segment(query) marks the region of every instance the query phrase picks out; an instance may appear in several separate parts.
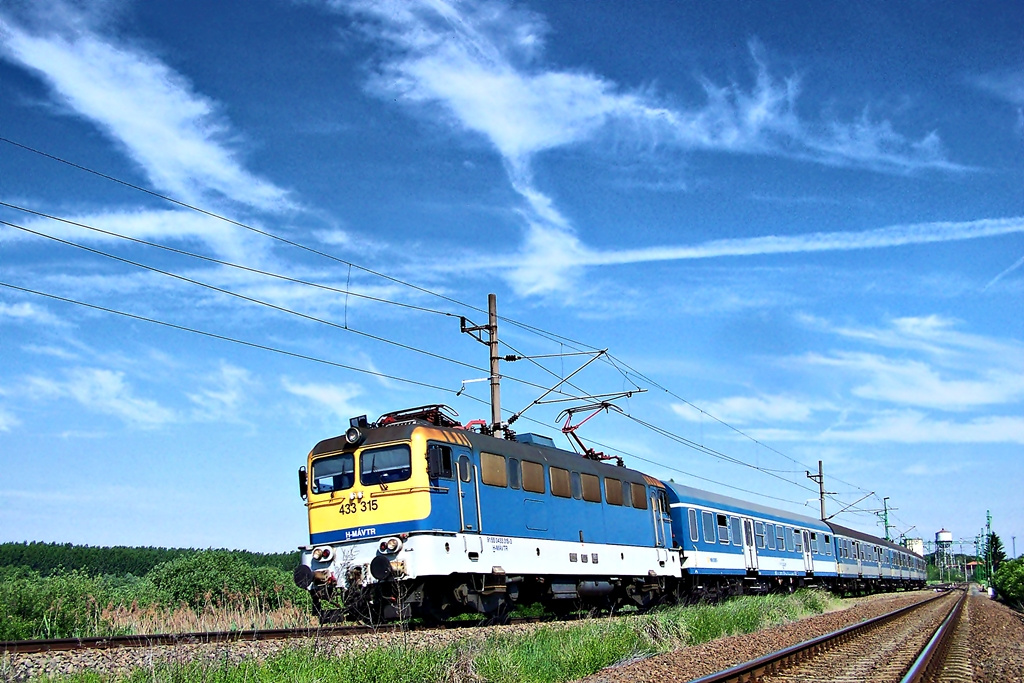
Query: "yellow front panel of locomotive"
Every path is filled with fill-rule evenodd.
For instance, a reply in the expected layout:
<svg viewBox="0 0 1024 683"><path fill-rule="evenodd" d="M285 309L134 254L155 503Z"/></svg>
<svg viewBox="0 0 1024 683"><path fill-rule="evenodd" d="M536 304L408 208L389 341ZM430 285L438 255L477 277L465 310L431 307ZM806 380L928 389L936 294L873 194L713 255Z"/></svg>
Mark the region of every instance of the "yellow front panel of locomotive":
<svg viewBox="0 0 1024 683"><path fill-rule="evenodd" d="M385 526L399 522L420 520L429 516L431 507L430 500L430 484L426 470L425 437L415 432L409 445L411 449L411 477L404 481L390 482L383 486L379 484L363 485L357 475L352 488L321 494L311 494L308 501L310 535L315 536L341 530L355 529L360 533L348 534L333 540L347 540L360 537L394 533ZM401 444L396 442L375 444L366 450ZM356 451L355 469L358 474L362 448ZM309 465L312 472L312 460Z"/></svg>

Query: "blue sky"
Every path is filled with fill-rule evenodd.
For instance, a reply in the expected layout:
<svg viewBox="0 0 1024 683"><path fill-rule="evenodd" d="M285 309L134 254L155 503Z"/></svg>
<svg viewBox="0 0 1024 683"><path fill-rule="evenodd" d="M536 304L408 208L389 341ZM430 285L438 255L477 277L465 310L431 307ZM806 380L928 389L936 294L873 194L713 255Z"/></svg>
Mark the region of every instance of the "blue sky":
<svg viewBox="0 0 1024 683"><path fill-rule="evenodd" d="M610 353L572 378L580 392L600 394L645 388L581 429L580 435L653 475L814 515L818 488L803 473L824 460L830 514L868 495L836 521L880 533L875 511L887 497L896 531L931 538L940 527L973 539L989 508L1008 549L1024 531L1024 327L1020 313L1024 281L1024 16L1020 3L659 3L351 2L320 0L220 3L6 1L0 8L0 385L0 539L287 550L303 542L307 529L293 474L317 440L343 432L349 417L435 402L451 404L465 421L488 417L486 382L462 382L485 376L486 348L459 332L458 315L482 324L487 293L497 293L505 353L540 356L606 348ZM573 355L504 364L503 407L519 412L588 357ZM531 407L516 428L558 435L559 403Z"/></svg>

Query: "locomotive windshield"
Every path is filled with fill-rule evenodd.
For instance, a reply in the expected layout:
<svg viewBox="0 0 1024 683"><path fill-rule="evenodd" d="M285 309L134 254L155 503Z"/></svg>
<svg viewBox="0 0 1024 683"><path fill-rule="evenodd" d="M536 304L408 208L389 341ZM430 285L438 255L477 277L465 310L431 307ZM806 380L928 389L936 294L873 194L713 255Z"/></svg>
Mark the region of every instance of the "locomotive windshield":
<svg viewBox="0 0 1024 683"><path fill-rule="evenodd" d="M354 456L350 452L314 460L312 464L311 490L313 494L318 494L347 489L352 487L354 483Z"/></svg>
<svg viewBox="0 0 1024 683"><path fill-rule="evenodd" d="M363 485L384 484L410 479L411 473L411 453L409 445L397 445L364 451L360 454L360 480Z"/></svg>

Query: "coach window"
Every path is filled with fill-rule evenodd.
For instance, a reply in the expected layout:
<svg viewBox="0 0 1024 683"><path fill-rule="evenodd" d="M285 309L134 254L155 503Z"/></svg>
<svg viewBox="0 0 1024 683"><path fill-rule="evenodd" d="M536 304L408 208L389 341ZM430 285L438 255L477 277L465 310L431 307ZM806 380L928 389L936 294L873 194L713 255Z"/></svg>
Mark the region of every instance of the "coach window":
<svg viewBox="0 0 1024 683"><path fill-rule="evenodd" d="M574 499L579 500L582 498L582 486L580 473L576 472L571 472L571 476L570 481L572 496Z"/></svg>
<svg viewBox="0 0 1024 683"><path fill-rule="evenodd" d="M536 493L545 493L544 468L542 464L525 460L521 462L522 468L522 485L524 490Z"/></svg>
<svg viewBox="0 0 1024 683"><path fill-rule="evenodd" d="M506 487L508 482L506 462L505 456L481 452L481 479L484 484L500 487Z"/></svg>
<svg viewBox="0 0 1024 683"><path fill-rule="evenodd" d="M786 550L790 552L795 552L794 542L795 536L795 531L790 527L786 527Z"/></svg>
<svg viewBox="0 0 1024 683"><path fill-rule="evenodd" d="M729 544L729 539L728 516L719 513L717 516L718 536L719 543L725 544Z"/></svg>
<svg viewBox="0 0 1024 683"><path fill-rule="evenodd" d="M519 459L514 458L508 458L508 473L507 475L509 487L516 490L521 488L522 473Z"/></svg>
<svg viewBox="0 0 1024 683"><path fill-rule="evenodd" d="M621 480L615 478L607 477L605 479L605 496L606 502L610 505L615 505L620 506L623 504Z"/></svg>
<svg viewBox="0 0 1024 683"><path fill-rule="evenodd" d="M761 521L755 521L755 531L756 547L759 549L765 549L765 524Z"/></svg>
<svg viewBox="0 0 1024 683"><path fill-rule="evenodd" d="M786 549L785 538L786 538L785 527L782 525L776 525L776 530L777 546L778 550L783 551Z"/></svg>
<svg viewBox="0 0 1024 683"><path fill-rule="evenodd" d="M590 502L600 503L602 499L600 491L600 482L598 476L591 474L581 473L582 492L583 500Z"/></svg>
<svg viewBox="0 0 1024 683"><path fill-rule="evenodd" d="M742 544L742 537L741 522L740 517L730 517L732 534L732 544L738 546Z"/></svg>
<svg viewBox="0 0 1024 683"><path fill-rule="evenodd" d="M363 485L382 484L407 480L411 477L411 452L409 446L404 444L363 451L360 455L360 480Z"/></svg>
<svg viewBox="0 0 1024 683"><path fill-rule="evenodd" d="M565 469L554 467L549 467L549 475L552 495L565 498L571 497L570 476L569 471Z"/></svg>
<svg viewBox="0 0 1024 683"><path fill-rule="evenodd" d="M699 539L699 535L697 518L697 514L695 508L688 508L688 517L690 538L695 544Z"/></svg>
<svg viewBox="0 0 1024 683"><path fill-rule="evenodd" d="M643 509L647 509L648 507L646 492L646 488L643 484L631 483L630 489L633 508Z"/></svg>
<svg viewBox="0 0 1024 683"><path fill-rule="evenodd" d="M703 538L706 543L715 543L716 539L715 534L715 519L713 514L709 511L702 511L701 516L701 520L703 528Z"/></svg>
<svg viewBox="0 0 1024 683"><path fill-rule="evenodd" d="M830 536L826 534L823 539L824 543L824 552L827 556L832 554Z"/></svg>
<svg viewBox="0 0 1024 683"><path fill-rule="evenodd" d="M818 542L817 533L811 531L810 536L810 549L812 553L817 554L818 552Z"/></svg>
<svg viewBox="0 0 1024 683"><path fill-rule="evenodd" d="M802 535L799 529L793 529L794 548L796 552L803 552Z"/></svg>
<svg viewBox="0 0 1024 683"><path fill-rule="evenodd" d="M776 531L774 523L766 523L766 540L767 548L771 550L776 550L776 542L775 535Z"/></svg>
<svg viewBox="0 0 1024 683"><path fill-rule="evenodd" d="M341 454L317 459L312 462L311 490L312 494L320 494L343 490L350 488L354 485L354 455L349 453Z"/></svg>

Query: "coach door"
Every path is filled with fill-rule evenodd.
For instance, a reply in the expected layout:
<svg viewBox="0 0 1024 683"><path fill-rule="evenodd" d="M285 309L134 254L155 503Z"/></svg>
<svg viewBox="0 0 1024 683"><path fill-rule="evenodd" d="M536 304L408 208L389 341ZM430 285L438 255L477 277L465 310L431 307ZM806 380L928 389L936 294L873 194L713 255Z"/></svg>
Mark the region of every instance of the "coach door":
<svg viewBox="0 0 1024 683"><path fill-rule="evenodd" d="M757 557L753 525L753 521L748 518L743 518L743 545L746 569L749 571L756 571L758 567Z"/></svg>
<svg viewBox="0 0 1024 683"><path fill-rule="evenodd" d="M457 481L459 513L462 532L471 533L480 533L479 471L466 450L460 453L457 452L458 476Z"/></svg>
<svg viewBox="0 0 1024 683"><path fill-rule="evenodd" d="M808 530L803 530L801 531L803 542L803 554L805 571L809 574L813 573L814 569L812 551L810 544L810 536Z"/></svg>

